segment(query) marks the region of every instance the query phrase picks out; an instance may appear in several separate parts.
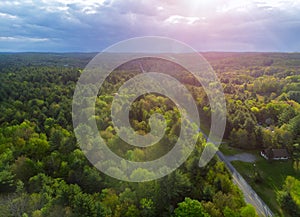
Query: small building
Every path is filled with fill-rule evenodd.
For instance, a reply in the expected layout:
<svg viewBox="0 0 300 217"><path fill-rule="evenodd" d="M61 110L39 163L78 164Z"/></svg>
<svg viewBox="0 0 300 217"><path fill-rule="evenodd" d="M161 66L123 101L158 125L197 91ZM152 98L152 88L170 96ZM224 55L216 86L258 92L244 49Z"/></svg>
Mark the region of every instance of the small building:
<svg viewBox="0 0 300 217"><path fill-rule="evenodd" d="M289 156L287 149L279 149L269 148L261 151L261 156L268 160L268 159L277 160L286 160L290 157Z"/></svg>

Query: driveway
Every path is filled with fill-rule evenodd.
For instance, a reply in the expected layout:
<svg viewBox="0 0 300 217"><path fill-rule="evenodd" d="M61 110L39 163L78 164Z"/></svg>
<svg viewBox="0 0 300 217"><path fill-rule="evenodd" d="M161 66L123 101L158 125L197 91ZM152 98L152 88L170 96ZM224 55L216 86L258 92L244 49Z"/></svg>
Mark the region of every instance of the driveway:
<svg viewBox="0 0 300 217"><path fill-rule="evenodd" d="M248 153L240 153L242 154L238 154L230 156L225 156L226 160L230 162L233 161L238 161L247 162L251 163L256 161L256 156L253 155Z"/></svg>

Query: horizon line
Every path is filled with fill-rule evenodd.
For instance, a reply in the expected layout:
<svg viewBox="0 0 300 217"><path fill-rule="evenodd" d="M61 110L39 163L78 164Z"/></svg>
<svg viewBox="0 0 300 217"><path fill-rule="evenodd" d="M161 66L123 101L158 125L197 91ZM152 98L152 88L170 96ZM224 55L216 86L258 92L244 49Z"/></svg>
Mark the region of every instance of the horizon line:
<svg viewBox="0 0 300 217"><path fill-rule="evenodd" d="M98 53L117 54L121 54L140 53L144 53L142 52L112 52L94 51L0 51L0 54L93 54ZM277 54L284 53L300 53L300 51L196 51L199 53L250 53L279 53ZM161 54L167 54L172 52L161 52ZM175 53L178 54L189 54L187 53L181 52L183 53Z"/></svg>

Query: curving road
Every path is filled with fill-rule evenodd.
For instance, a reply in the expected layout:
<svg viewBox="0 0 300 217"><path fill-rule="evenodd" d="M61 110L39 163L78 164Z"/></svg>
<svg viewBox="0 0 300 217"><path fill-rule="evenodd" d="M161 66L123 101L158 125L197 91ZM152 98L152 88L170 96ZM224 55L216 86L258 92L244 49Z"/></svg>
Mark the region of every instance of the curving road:
<svg viewBox="0 0 300 217"><path fill-rule="evenodd" d="M221 161L223 161L231 173L233 178L233 182L240 188L244 195L246 202L252 204L256 210L259 216L270 217L274 216L274 215L270 209L256 193L252 188L238 172L226 158L221 151L217 151L217 155Z"/></svg>

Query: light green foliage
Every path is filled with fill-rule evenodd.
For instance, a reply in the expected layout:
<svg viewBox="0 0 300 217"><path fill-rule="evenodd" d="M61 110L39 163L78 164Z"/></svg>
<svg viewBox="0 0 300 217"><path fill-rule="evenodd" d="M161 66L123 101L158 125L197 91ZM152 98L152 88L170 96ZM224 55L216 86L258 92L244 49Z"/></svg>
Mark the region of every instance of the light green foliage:
<svg viewBox="0 0 300 217"><path fill-rule="evenodd" d="M253 206L248 204L248 205L242 208L241 208L240 212L240 216L243 217L257 217L256 211L255 210Z"/></svg>
<svg viewBox="0 0 300 217"><path fill-rule="evenodd" d="M205 211L203 207L199 201L190 199L191 198L184 198L186 199L182 202L178 204L178 208L175 209L174 213L174 217L208 217L211 216L207 213Z"/></svg>
<svg viewBox="0 0 300 217"><path fill-rule="evenodd" d="M234 211L228 207L226 206L223 211L223 213L224 217L240 217L240 212Z"/></svg>
<svg viewBox="0 0 300 217"><path fill-rule="evenodd" d="M300 214L300 181L294 177L288 176L287 177L283 186L283 187L282 191L278 191L277 195L277 199L283 209L287 212L292 216L299 216Z"/></svg>

